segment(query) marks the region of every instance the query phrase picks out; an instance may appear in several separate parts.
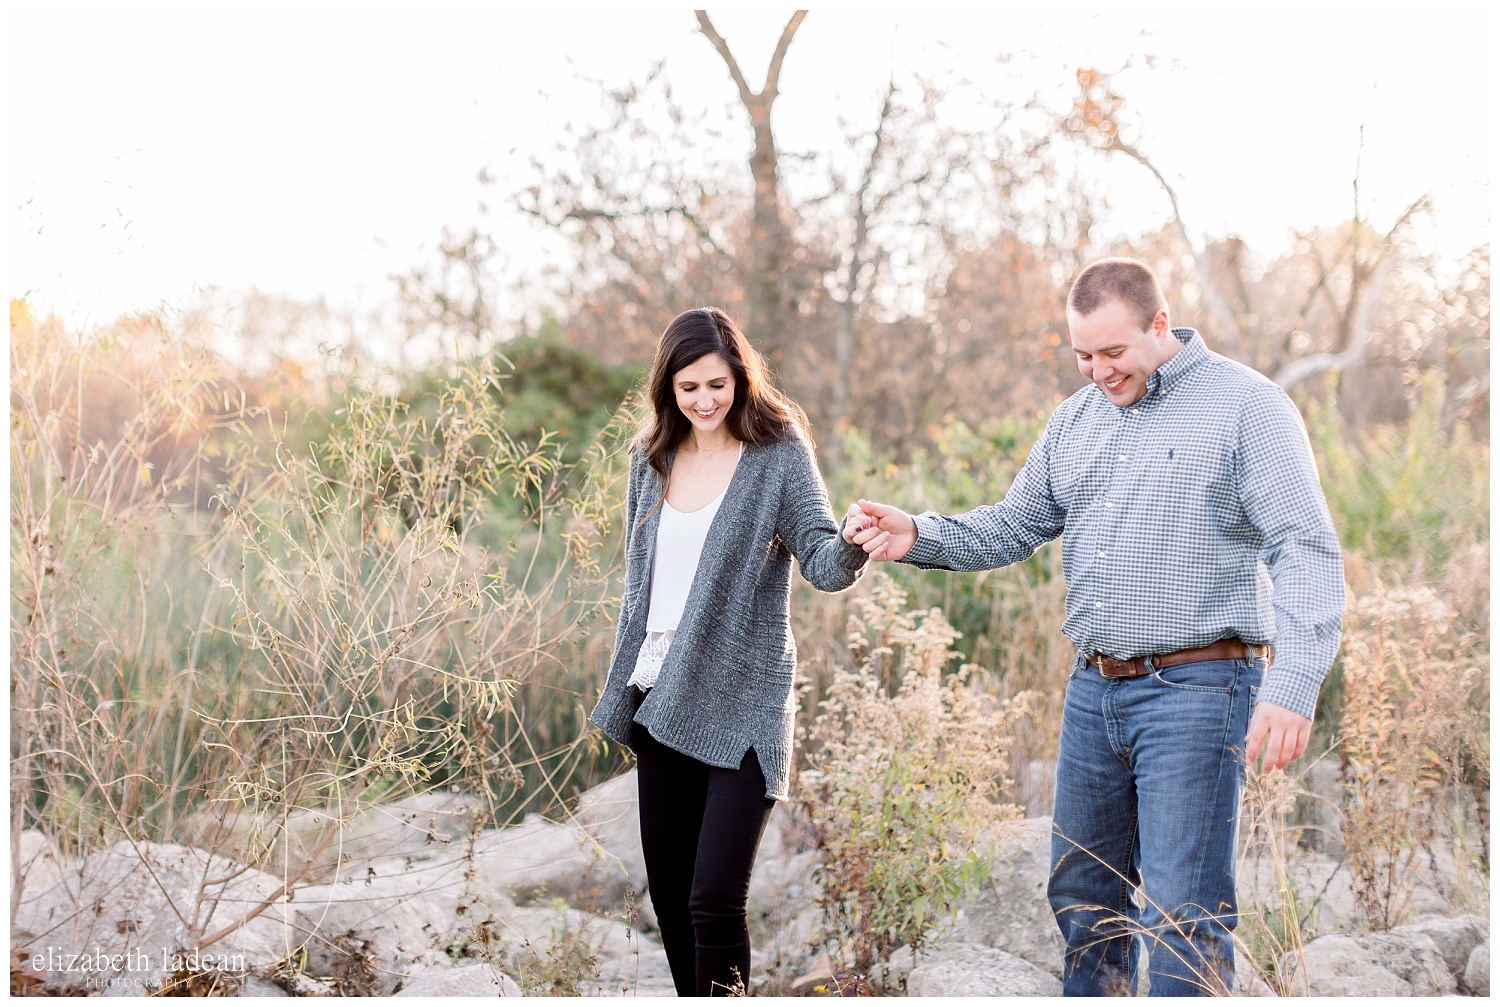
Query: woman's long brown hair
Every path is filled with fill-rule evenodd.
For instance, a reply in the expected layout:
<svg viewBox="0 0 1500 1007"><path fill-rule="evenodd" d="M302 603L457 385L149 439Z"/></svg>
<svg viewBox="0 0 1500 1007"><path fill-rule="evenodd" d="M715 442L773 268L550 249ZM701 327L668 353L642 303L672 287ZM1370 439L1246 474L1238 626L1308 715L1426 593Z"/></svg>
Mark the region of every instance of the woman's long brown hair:
<svg viewBox="0 0 1500 1007"><path fill-rule="evenodd" d="M678 407L672 380L678 372L710 353L718 354L729 366L735 381L734 400L724 421L732 437L749 444L771 443L795 428L811 441L806 416L798 405L772 385L765 362L731 318L718 307L701 307L682 312L665 328L658 342L649 377L648 394L654 411L651 420L636 442L650 465L665 481L669 474L669 457L691 430L691 423Z"/></svg>

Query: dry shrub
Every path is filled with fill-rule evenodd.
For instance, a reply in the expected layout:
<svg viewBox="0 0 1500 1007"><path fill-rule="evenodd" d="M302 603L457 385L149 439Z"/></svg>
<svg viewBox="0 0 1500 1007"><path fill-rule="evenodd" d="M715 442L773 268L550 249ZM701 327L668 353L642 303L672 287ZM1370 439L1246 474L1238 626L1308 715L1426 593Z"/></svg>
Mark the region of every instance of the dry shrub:
<svg viewBox="0 0 1500 1007"><path fill-rule="evenodd" d="M963 892L987 875L1004 823L1019 817L1019 810L1005 796L1012 734L1027 708L1025 695L1001 703L967 686L974 666L945 673L957 654L952 648L957 635L939 610L908 612L905 595L885 573L876 571L867 590L856 597L848 628L849 651L857 663L837 671L810 732L813 768L799 777L803 805L812 825L818 859L817 876L829 939L856 974L863 974L903 943L914 951L930 941L932 925L954 910Z"/></svg>
<svg viewBox="0 0 1500 1007"><path fill-rule="evenodd" d="M1352 600L1342 659L1345 693L1341 748L1345 796L1344 838L1359 905L1374 927L1388 930L1408 914L1420 855L1440 837L1452 841L1465 816L1448 814L1443 798L1473 782L1474 768L1483 766L1486 786L1488 773L1488 724L1484 709L1476 701L1484 683L1472 636L1455 629L1455 610L1435 590L1424 586L1386 588L1377 584L1373 590ZM1479 852L1459 846L1459 877L1482 876L1488 866Z"/></svg>
<svg viewBox="0 0 1500 1007"><path fill-rule="evenodd" d="M622 416L567 479L553 444L518 444L506 433L495 367L484 359L457 366L431 395L413 404L353 380L335 391L325 435L305 446L242 400L211 354L193 350L159 325L134 325L100 337L65 338L12 315L12 850L30 828L66 855L86 854L120 839L188 844L276 874L287 892L302 880L340 870L340 828L379 804L444 787L473 794L477 827L562 805L578 766L610 759L583 720L608 648L598 642L609 616L620 494ZM106 439L94 439L101 371L123 418ZM194 947L228 936L229 929L187 935ZM21 901L25 882L17 856L11 912ZM211 472L214 501L190 496Z"/></svg>
<svg viewBox="0 0 1500 1007"><path fill-rule="evenodd" d="M1051 813L1053 775L1067 676L1077 651L1062 633L1066 593L1059 543L1048 543L1027 561L1003 568L976 572L925 571L894 563L886 568L917 608L940 607L949 623L962 634L956 647L977 669L970 685L1003 700L1029 692L1031 716L1016 722L1008 773L1018 780L1018 800L1031 816ZM924 432L936 450L913 449L907 457L876 457L858 429L842 431L843 463L829 485L840 511L859 497L887 502L915 513L926 510L952 515L1001 500L1044 425L1044 411L971 425L951 417ZM841 633L848 613L842 596L828 597L805 590L794 608L803 676L810 686L802 712L812 711L835 671L850 659Z"/></svg>
<svg viewBox="0 0 1500 1007"><path fill-rule="evenodd" d="M1302 847L1315 844L1310 834L1320 826L1296 821L1299 803L1323 799L1302 784L1302 774L1313 771L1317 758L1303 760L1299 774L1276 769L1266 774L1251 766L1244 784L1239 825L1239 923L1235 932L1236 944L1263 978L1281 995L1288 995L1290 980L1283 967L1289 953L1299 957L1303 946L1317 935L1324 891L1319 890L1308 859L1300 855Z"/></svg>
<svg viewBox="0 0 1500 1007"><path fill-rule="evenodd" d="M527 939L513 955L519 983L526 995L550 997L582 997L598 985L600 974L591 936L585 927L571 926L566 915L566 906L559 901L553 906L555 918L547 945L540 951Z"/></svg>

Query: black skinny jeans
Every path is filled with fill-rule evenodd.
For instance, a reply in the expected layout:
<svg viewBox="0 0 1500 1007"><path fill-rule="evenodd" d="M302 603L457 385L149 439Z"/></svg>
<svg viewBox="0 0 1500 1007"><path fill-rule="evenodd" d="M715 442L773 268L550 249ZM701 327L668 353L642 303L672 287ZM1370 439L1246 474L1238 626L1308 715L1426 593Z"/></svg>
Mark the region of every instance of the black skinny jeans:
<svg viewBox="0 0 1500 1007"><path fill-rule="evenodd" d="M734 986L749 986L750 950L746 913L749 881L756 850L774 802L765 796L766 784L753 748L747 752L738 770L711 767L659 743L641 724L634 724L631 735L637 758L641 834L650 895L678 996L726 995Z"/></svg>

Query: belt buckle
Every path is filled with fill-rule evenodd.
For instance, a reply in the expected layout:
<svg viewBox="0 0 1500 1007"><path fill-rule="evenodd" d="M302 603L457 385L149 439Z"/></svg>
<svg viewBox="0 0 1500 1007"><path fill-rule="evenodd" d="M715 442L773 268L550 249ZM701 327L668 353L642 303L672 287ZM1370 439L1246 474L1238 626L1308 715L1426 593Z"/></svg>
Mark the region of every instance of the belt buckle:
<svg viewBox="0 0 1500 1007"><path fill-rule="evenodd" d="M1121 660L1113 658L1100 652L1095 652L1094 661L1101 675L1106 678L1115 679L1135 677L1129 660Z"/></svg>

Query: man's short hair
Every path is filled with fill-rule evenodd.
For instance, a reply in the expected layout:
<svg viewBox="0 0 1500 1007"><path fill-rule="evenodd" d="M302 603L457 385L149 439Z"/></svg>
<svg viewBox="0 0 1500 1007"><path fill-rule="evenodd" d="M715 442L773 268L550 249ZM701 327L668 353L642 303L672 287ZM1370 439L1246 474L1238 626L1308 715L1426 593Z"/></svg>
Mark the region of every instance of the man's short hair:
<svg viewBox="0 0 1500 1007"><path fill-rule="evenodd" d="M1075 280L1067 301L1068 307L1082 316L1088 316L1109 300L1118 300L1134 313L1143 330L1150 328L1155 315L1166 307L1165 299L1155 273L1141 261L1122 257L1114 257L1093 261L1081 271Z"/></svg>

